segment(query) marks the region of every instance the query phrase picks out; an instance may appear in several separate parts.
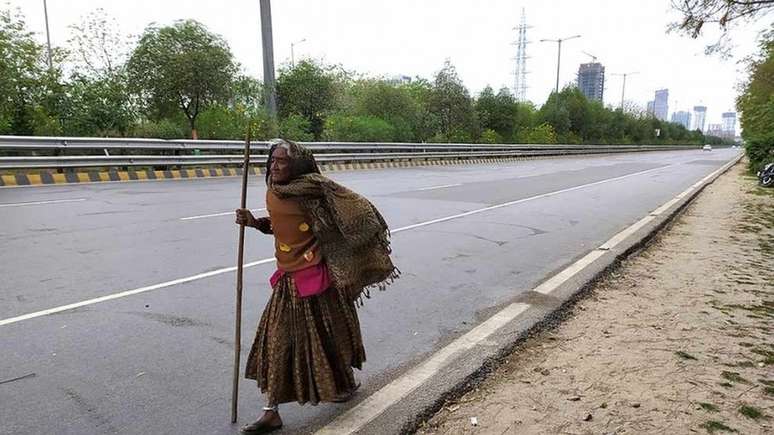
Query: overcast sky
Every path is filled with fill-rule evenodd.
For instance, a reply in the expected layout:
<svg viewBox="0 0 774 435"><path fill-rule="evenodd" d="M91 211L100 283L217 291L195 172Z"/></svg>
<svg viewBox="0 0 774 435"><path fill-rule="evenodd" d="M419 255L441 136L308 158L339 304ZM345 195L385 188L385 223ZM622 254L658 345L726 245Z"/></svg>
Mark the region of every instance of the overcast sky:
<svg viewBox="0 0 774 435"><path fill-rule="evenodd" d="M583 37L563 43L560 84L573 82L580 63L591 61L582 51L593 54L606 68L605 104L620 104L622 79L610 73L639 72L627 79L626 98L644 107L656 89L669 88L669 111L690 109L699 103L708 106L708 123L720 123L720 113L733 109L737 84L743 77L740 59L756 51L756 37L760 29L771 23L771 15L755 24L737 27L734 32L736 58L726 60L704 56L703 47L713 40L711 33L698 40L666 32L667 25L679 17L670 8L670 0L478 0L401 0L379 1L353 0L284 0L272 2L275 60L277 65L290 61L290 42L307 39L295 48L296 58L311 57L342 65L347 69L371 75L404 75L431 78L447 58L456 66L463 81L474 95L487 85L497 88L513 85L515 27L524 7L528 24L528 99L541 105L554 87L556 76L556 43L539 43L542 38L555 39L580 33ZM96 0L48 0L52 45L65 45L69 35L68 26L80 22L83 16L100 7L117 19L123 33L139 35L148 23L168 24L178 19L194 18L225 38L245 72L258 78L262 77L259 11L258 0L135 0L118 1ZM30 29L44 42L43 0L9 0L10 6L21 8Z"/></svg>

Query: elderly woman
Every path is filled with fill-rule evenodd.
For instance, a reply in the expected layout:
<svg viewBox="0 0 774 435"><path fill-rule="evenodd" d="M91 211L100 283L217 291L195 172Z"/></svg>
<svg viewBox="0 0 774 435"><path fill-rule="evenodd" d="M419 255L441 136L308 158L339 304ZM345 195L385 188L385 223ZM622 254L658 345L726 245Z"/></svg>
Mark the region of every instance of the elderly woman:
<svg viewBox="0 0 774 435"><path fill-rule="evenodd" d="M373 287L383 288L399 275L390 258L389 230L380 213L368 200L322 175L311 152L302 146L288 140L275 140L269 151L266 201L269 217L256 218L246 209L238 209L236 222L274 236L277 270L269 280L274 290L259 322L255 339L247 362L246 377L256 380L267 401L263 416L257 421L242 428L242 434L267 433L282 427L278 404L295 401L300 404L347 401L359 386L354 377L353 368L361 369L366 358L355 303Z"/></svg>

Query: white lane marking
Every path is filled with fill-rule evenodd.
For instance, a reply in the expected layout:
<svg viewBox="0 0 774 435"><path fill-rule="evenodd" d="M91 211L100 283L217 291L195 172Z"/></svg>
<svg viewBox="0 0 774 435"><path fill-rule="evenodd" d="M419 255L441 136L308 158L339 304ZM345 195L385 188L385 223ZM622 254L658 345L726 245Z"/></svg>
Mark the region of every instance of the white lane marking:
<svg viewBox="0 0 774 435"><path fill-rule="evenodd" d="M611 178L572 187L517 200L499 204L454 215L427 221L414 224L392 230L392 234L416 228L443 222L481 213L522 203L538 199L544 198L601 184L613 181L616 181L634 176L641 175L673 166L676 164L671 164L651 169Z"/></svg>
<svg viewBox="0 0 774 435"><path fill-rule="evenodd" d="M421 188L414 190L417 191L424 191L440 189L446 188L459 186L463 184L460 183L455 183L457 184L451 184L435 186Z"/></svg>
<svg viewBox="0 0 774 435"><path fill-rule="evenodd" d="M87 300L57 307L6 319L0 320L0 326L2 326L26 320L57 313L124 297L172 286L189 282L229 272L236 271L237 267L232 266L173 280L131 290L121 292ZM273 258L251 262L244 265L245 268L267 263L275 261Z"/></svg>
<svg viewBox="0 0 774 435"><path fill-rule="evenodd" d="M0 321L0 326L64 311L136 294L158 289L209 277L236 270L235 266L169 281L162 283L92 299L23 315ZM660 167L599 181L535 196L519 200L488 207L442 218L410 225L392 230L392 234L451 220L528 201L599 184L610 181L623 179L632 176L639 175L666 168L675 165L667 165ZM276 259L272 257L245 264L243 268L247 268L272 262Z"/></svg>
<svg viewBox="0 0 774 435"><path fill-rule="evenodd" d="M447 365L453 357L470 349L487 338L528 309L530 305L522 303L515 303L508 306L453 342L438 351L427 360L370 396L362 402L341 415L331 424L322 428L316 434L335 435L354 432L360 429L369 421L383 412L398 399L403 398Z"/></svg>
<svg viewBox="0 0 774 435"><path fill-rule="evenodd" d="M488 337L527 310L531 306L521 303L514 303L503 309L469 332L433 354L430 358L405 374L389 383L357 405L337 417L331 422L316 432L316 435L338 435L355 433L384 412L391 406L401 400L423 383L442 370L451 362L451 357L478 344L483 343ZM596 249L540 285L532 291L549 294L599 257L625 239L621 234L632 234L656 217L651 214L622 231ZM740 156L706 177L677 196L683 197L706 181L739 161Z"/></svg>
<svg viewBox="0 0 774 435"><path fill-rule="evenodd" d="M50 200L46 201L27 202L15 203L10 203L0 204L0 208L5 207L29 206L32 205L53 204L60 203L77 202L86 201L86 198L79 198L75 199Z"/></svg>
<svg viewBox="0 0 774 435"><path fill-rule="evenodd" d="M193 216L187 217L179 218L179 220L184 221L200 219L212 217L224 216L229 215L234 215L235 211L228 211L230 212L225 212L210 214ZM267 210L264 207L259 209L250 209L254 212L263 211Z"/></svg>

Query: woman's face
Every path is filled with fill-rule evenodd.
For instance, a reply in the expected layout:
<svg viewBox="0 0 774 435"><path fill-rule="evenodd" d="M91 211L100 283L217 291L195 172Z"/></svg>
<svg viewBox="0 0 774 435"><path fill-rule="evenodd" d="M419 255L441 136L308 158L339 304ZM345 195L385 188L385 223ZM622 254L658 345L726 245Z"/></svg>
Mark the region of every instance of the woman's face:
<svg viewBox="0 0 774 435"><path fill-rule="evenodd" d="M286 149L282 147L275 148L273 155L273 161L270 170L271 178L274 183L283 184L290 181L291 172L290 167L290 158Z"/></svg>

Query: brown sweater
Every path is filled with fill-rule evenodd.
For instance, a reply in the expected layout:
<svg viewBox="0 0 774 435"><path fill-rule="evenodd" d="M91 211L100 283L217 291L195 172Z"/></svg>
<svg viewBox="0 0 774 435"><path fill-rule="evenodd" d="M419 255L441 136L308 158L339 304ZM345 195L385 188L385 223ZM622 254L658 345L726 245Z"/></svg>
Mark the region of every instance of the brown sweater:
<svg viewBox="0 0 774 435"><path fill-rule="evenodd" d="M267 189L266 201L267 210L271 219L271 225L275 240L275 255L279 269L286 272L293 272L321 263L321 257L318 243L312 231L311 225L297 202L291 199L281 199Z"/></svg>

